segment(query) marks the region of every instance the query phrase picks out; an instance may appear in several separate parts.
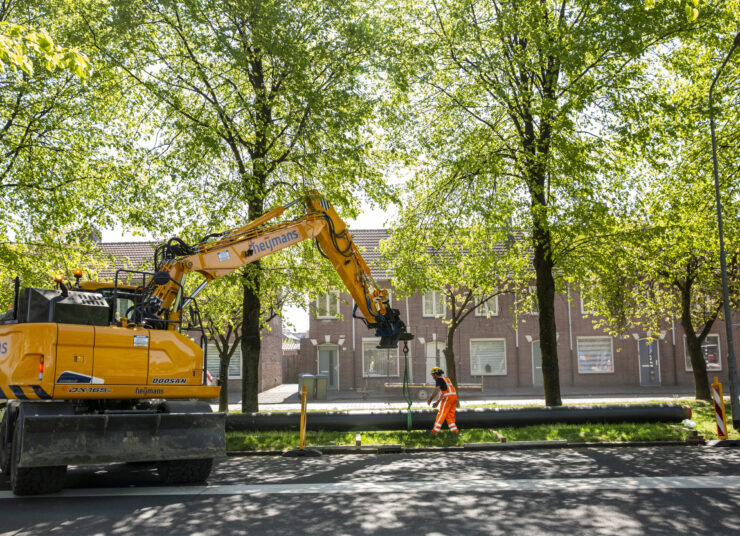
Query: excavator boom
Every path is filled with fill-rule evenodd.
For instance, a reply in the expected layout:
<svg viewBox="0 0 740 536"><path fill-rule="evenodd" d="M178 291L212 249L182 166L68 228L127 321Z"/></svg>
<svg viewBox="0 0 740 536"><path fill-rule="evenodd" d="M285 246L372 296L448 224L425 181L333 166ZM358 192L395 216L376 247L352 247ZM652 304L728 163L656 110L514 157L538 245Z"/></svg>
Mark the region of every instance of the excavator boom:
<svg viewBox="0 0 740 536"><path fill-rule="evenodd" d="M376 330L376 335L381 338L380 348L396 348L399 340L411 340L397 311L390 307L387 290L380 288L373 279L369 269L343 221L332 206L318 193L312 191L303 199L307 213L297 219L272 224L268 224L283 214L288 207L300 201L277 207L245 226L233 229L194 246L189 246L178 240L161 249L162 259L157 265L160 283L154 286L152 294L159 307L158 316L167 316L171 321L179 318L173 306L181 295L182 283L186 274L193 272L200 273L209 281L225 276L241 267L308 239L315 239L323 253L333 265L353 299L367 326Z"/></svg>

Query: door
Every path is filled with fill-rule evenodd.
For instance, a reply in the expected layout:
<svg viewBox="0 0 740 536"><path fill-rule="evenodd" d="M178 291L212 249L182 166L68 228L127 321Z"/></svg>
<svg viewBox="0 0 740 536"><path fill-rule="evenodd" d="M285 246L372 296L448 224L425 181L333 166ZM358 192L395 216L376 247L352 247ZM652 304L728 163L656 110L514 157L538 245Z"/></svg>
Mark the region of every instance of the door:
<svg viewBox="0 0 740 536"><path fill-rule="evenodd" d="M431 376L431 369L438 366L444 370L444 363L443 350L445 346L442 342L428 342L425 347L426 357L426 373L425 382L429 384L433 383L433 380Z"/></svg>
<svg viewBox="0 0 740 536"><path fill-rule="evenodd" d="M318 374L325 374L328 376L327 389L338 390L338 355L337 346L332 347L319 347L318 368Z"/></svg>
<svg viewBox="0 0 740 536"><path fill-rule="evenodd" d="M658 386L661 384L660 377L658 341L653 339L651 343L646 339L638 340L639 358L640 380L640 386Z"/></svg>
<svg viewBox="0 0 740 536"><path fill-rule="evenodd" d="M532 341L532 357L533 379L533 386L544 386L542 371L542 358L541 354L540 341Z"/></svg>

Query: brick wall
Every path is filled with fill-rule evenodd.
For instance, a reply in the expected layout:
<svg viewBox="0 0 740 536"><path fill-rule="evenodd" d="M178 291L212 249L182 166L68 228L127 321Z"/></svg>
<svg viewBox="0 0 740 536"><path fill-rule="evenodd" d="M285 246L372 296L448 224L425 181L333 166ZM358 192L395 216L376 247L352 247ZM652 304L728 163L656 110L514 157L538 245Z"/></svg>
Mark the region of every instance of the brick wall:
<svg viewBox="0 0 740 536"><path fill-rule="evenodd" d="M524 311L518 311L518 331L514 327L514 298L508 294L499 297L498 315L490 318L469 315L456 332L454 346L457 373L459 383L482 384L484 392L521 390L535 393L543 388L534 385L533 346L539 338L538 316ZM556 295L555 311L557 322L560 383L564 391L600 393L622 387L638 393L645 388L640 385L640 365L636 335L641 339L647 338L647 334L636 330L611 340L614 372L580 372L577 362L579 340L583 344L591 337L608 337L604 332L594 329L592 316L582 314L579 296L573 291L570 304L566 295ZM364 377L362 341L375 335L359 320L353 319L350 295L342 294L340 307L342 319L318 319L311 315L308 338L301 341L300 354L300 372L315 374L318 370L318 355L321 348L338 352L338 387L339 391L354 390L385 391L385 383L401 383L403 375L403 358L399 358L398 372L381 377ZM447 326L439 319L422 316L422 296L414 295L407 299L395 300L392 306L400 310L401 317L416 337L409 345L410 382L427 383L426 349L435 340L443 344L447 341ZM694 386L693 373L686 370L683 333L679 322L675 322L673 332L670 322L663 329L662 338L656 334L659 364L658 378L661 386L676 386L690 391ZM504 375L471 375L470 339L501 339L505 342L506 370ZM724 322L716 321L711 331L720 339L721 370L709 372L710 380L714 376L727 383L727 351ZM740 328L735 328L734 339L740 341ZM740 314L734 312L734 323L740 322ZM440 366L445 369L444 358L440 352ZM382 287L388 288L386 282L379 282ZM339 338L344 338L343 344L338 346Z"/></svg>

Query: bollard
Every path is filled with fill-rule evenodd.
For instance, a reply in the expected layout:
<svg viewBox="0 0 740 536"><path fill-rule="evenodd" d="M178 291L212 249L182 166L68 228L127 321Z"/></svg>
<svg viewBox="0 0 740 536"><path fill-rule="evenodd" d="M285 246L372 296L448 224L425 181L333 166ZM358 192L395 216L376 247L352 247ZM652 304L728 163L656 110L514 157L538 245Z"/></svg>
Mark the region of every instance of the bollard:
<svg viewBox="0 0 740 536"><path fill-rule="evenodd" d="M300 450L305 450L305 443L307 423L307 386L303 384L302 393L301 410L300 433Z"/></svg>
<svg viewBox="0 0 740 536"><path fill-rule="evenodd" d="M715 409L718 439L723 440L728 438L725 410L722 387L718 380L718 377L714 377L714 381L712 385L712 396Z"/></svg>
<svg viewBox="0 0 740 536"><path fill-rule="evenodd" d="M322 452L316 449L305 449L307 424L307 388L304 384L302 387L302 394L300 420L300 426L299 430L300 440L299 448L284 451L282 456L295 457L310 457L321 456Z"/></svg>

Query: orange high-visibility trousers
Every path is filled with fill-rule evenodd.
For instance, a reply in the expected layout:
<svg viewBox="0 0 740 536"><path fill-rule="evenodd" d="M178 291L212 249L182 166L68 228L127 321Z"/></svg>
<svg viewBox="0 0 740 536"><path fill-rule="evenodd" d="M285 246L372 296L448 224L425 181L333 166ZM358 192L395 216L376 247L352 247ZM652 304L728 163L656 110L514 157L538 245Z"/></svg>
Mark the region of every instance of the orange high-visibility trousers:
<svg viewBox="0 0 740 536"><path fill-rule="evenodd" d="M455 416L457 402L457 398L456 394L450 394L442 397L441 399L439 408L432 431L435 435L440 432L443 423L446 419L450 433L458 433L459 431L456 425Z"/></svg>

